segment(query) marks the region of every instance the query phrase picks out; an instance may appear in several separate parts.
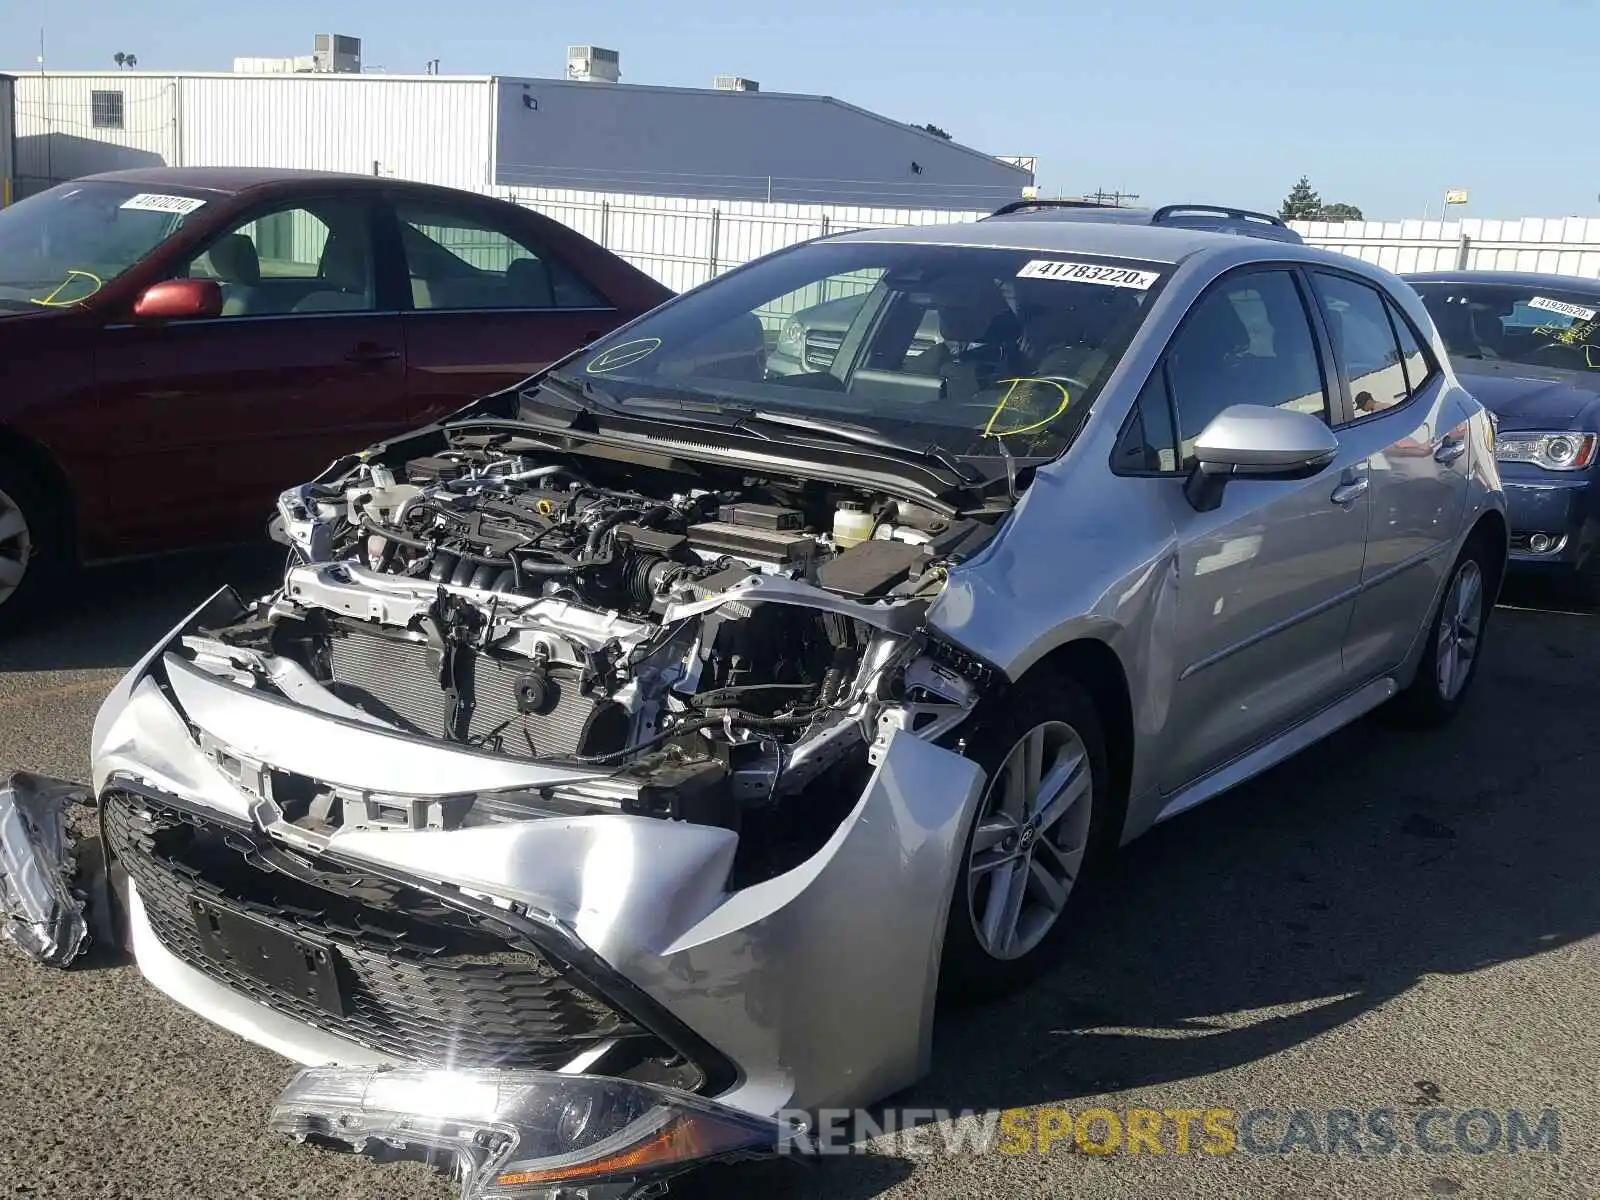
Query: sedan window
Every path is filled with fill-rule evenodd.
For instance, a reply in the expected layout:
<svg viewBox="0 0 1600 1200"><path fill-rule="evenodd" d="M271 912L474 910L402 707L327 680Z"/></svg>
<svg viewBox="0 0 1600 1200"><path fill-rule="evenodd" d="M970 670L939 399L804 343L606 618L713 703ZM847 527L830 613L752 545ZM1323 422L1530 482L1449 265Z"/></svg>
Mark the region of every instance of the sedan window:
<svg viewBox="0 0 1600 1200"><path fill-rule="evenodd" d="M276 316L337 311L372 311L376 306L368 206L357 200L333 200L281 208L252 216L210 243L179 275L217 280L224 296L223 316Z"/></svg>
<svg viewBox="0 0 1600 1200"><path fill-rule="evenodd" d="M601 308L610 306L581 277L523 235L514 236L474 215L459 213L440 206L425 206L401 201L395 205L410 282L413 308L420 310Z"/></svg>

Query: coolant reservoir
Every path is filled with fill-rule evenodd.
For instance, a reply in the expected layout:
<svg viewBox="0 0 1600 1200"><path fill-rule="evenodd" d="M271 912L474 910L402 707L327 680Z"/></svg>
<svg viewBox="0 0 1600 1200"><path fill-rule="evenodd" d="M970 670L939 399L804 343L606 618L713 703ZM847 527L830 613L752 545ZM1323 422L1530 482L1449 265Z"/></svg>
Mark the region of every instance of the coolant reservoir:
<svg viewBox="0 0 1600 1200"><path fill-rule="evenodd" d="M832 532L835 545L840 550L853 546L872 537L875 521L863 504L851 502L841 502L835 513Z"/></svg>

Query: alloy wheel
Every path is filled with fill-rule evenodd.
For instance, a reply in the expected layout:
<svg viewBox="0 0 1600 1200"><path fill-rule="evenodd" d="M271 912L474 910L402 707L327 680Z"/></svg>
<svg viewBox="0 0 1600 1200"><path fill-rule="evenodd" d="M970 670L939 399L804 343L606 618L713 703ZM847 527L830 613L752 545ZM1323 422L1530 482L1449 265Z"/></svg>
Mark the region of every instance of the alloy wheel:
<svg viewBox="0 0 1600 1200"><path fill-rule="evenodd" d="M0 605L12 597L20 585L27 568L33 547L26 518L19 504L4 491L0 489Z"/></svg>
<svg viewBox="0 0 1600 1200"><path fill-rule="evenodd" d="M1484 591L1482 571L1477 562L1469 557L1460 564L1453 578L1441 612L1436 657L1436 678L1441 698L1452 702L1464 689L1478 651L1484 616Z"/></svg>
<svg viewBox="0 0 1600 1200"><path fill-rule="evenodd" d="M1093 792L1093 772L1086 746L1075 729L1064 722L1039 723L1016 742L989 783L972 840L968 870L968 903L973 932L984 952L999 960L1018 959L1036 947L1058 920L1078 875L1088 844Z"/></svg>

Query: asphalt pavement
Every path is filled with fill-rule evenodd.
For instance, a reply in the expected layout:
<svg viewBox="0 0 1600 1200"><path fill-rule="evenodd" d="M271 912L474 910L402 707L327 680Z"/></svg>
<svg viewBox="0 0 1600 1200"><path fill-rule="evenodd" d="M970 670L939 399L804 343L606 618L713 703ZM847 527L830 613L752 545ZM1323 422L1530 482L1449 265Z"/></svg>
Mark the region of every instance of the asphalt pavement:
<svg viewBox="0 0 1600 1200"><path fill-rule="evenodd" d="M1081 928L1070 963L1022 996L940 1018L932 1075L892 1104L926 1110L1012 1112L1004 1129L1068 1128L1084 1109L1229 1110L1228 1124L1255 1129L1225 1153L1176 1150L1169 1124L1162 1152L1086 1153L1111 1137L1103 1116L1081 1144L1069 1133L1047 1154L1014 1139L981 1153L946 1154L939 1128L907 1141L879 1140L852 1155L715 1168L675 1184L674 1197L864 1200L868 1197L1600 1197L1600 859L1597 721L1600 705L1600 615L1566 613L1548 596L1517 594L1495 614L1476 694L1451 729L1419 736L1363 721L1266 776L1160 828L1122 855L1106 888L1076 915ZM5 1196L364 1200L447 1200L455 1190L425 1169L292 1146L263 1132L268 1109L294 1068L166 1002L125 962L103 956L58 973L0 951L0 1178ZM221 581L264 592L277 575L273 556L251 551L108 568L83 578L79 593L23 634L0 641L0 766L84 779L91 720L101 697L139 652ZM1402 1133L1388 1153L1329 1153L1328 1110L1391 1110ZM1511 1154L1488 1133L1509 1128L1513 1109L1557 1136ZM1426 1144L1407 1136L1422 1115L1443 1109ZM1464 1142L1453 1132L1458 1115L1475 1109Z"/></svg>

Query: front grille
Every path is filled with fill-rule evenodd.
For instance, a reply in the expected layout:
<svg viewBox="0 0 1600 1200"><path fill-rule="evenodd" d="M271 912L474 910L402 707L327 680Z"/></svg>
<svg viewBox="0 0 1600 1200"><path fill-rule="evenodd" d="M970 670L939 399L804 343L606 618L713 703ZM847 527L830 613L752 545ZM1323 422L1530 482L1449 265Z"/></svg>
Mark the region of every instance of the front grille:
<svg viewBox="0 0 1600 1200"><path fill-rule="evenodd" d="M602 753L619 747L627 731L627 713L608 699L583 695L575 677L547 673L541 684L547 698L537 711L520 712L518 699L532 665L523 660L509 661L479 652L460 651L470 656L472 689L475 702L468 736L494 750L514 757L565 756ZM353 628L330 637L329 656L335 691L364 709L416 732L433 736L443 736L450 704L439 683L439 670L426 642Z"/></svg>
<svg viewBox="0 0 1600 1200"><path fill-rule="evenodd" d="M259 865L282 853L261 836L228 829L124 790L110 789L101 797L106 838L138 889L155 936L176 957L232 990L312 1026L413 1062L466 1067L511 1066L547 1069L562 1066L590 1045L612 1038L648 1038L638 1025L568 979L562 968L534 953L514 947L476 915L410 888L331 865L282 859L317 883ZM328 1010L300 992L262 981L233 962L207 954L194 913L195 902L213 911L220 909L333 947L345 1001L343 1015Z"/></svg>
<svg viewBox="0 0 1600 1200"><path fill-rule="evenodd" d="M831 366L842 343L843 336L840 332L807 331L805 338L804 361L806 367L820 370L824 370Z"/></svg>

